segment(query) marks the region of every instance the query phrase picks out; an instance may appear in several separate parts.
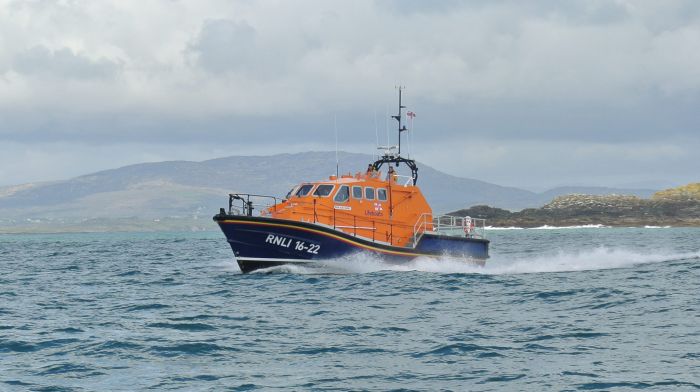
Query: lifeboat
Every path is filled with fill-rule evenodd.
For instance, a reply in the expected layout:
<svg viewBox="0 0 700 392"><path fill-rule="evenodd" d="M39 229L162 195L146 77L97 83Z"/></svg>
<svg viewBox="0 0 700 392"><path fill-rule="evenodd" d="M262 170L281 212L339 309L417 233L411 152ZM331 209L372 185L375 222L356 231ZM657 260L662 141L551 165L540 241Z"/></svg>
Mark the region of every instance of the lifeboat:
<svg viewBox="0 0 700 392"><path fill-rule="evenodd" d="M489 242L484 235L485 220L445 215L435 216L417 184L418 168L414 160L402 157L400 151L401 132L408 130L402 124L401 90L399 90L399 114L391 117L399 121L399 143L397 148L387 146L383 155L369 165L365 171L353 174L333 175L323 180L300 183L292 188L284 198L256 194L230 193L227 211L224 207L213 218L219 225L232 249L242 273L288 264L323 265L330 261L351 262L349 255L364 253L390 263L407 263L418 257L459 259L482 266L488 257ZM398 175L398 169L402 165L410 169L410 175Z"/></svg>

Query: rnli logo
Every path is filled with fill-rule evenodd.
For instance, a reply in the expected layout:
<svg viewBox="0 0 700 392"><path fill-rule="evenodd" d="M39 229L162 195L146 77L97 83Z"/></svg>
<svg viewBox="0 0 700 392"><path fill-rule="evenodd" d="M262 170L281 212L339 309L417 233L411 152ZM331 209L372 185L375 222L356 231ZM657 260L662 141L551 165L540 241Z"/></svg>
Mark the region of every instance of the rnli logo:
<svg viewBox="0 0 700 392"><path fill-rule="evenodd" d="M365 213L366 216L383 216L383 208L381 203L374 203L374 210L366 210Z"/></svg>

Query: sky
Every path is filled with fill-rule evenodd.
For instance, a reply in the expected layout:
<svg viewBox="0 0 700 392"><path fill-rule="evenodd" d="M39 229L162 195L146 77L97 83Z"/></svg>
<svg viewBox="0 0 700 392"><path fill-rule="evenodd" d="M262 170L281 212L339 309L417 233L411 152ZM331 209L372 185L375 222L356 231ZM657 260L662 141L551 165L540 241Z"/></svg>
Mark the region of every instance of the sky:
<svg viewBox="0 0 700 392"><path fill-rule="evenodd" d="M450 174L534 190L566 185L660 188L700 181L700 0L594 0L546 1L492 0L396 1L152 0L146 1L0 0L0 186L62 179L134 163L170 160L202 160L231 155L255 155L335 149L336 133L340 150L373 154L377 144L395 143L395 123L387 117L396 113L396 85L405 86L404 104L417 115L409 133L411 157Z"/></svg>

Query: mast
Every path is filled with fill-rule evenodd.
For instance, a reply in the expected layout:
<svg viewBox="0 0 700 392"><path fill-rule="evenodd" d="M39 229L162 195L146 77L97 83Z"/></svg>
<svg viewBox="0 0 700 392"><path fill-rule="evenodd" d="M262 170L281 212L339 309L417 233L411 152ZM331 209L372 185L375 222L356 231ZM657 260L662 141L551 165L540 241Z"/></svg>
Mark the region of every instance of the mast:
<svg viewBox="0 0 700 392"><path fill-rule="evenodd" d="M403 162L409 167L412 173L412 181L414 186L416 184L418 176L418 169L414 160L401 157L401 137L402 132L409 131L402 121L402 112L406 107L402 105L402 91L404 87L398 85L399 95L398 114L390 116L398 121L398 150L396 154L392 152L397 146L387 146L384 155L382 156L373 163L373 168L378 171L384 163L390 164L395 163L397 167Z"/></svg>
<svg viewBox="0 0 700 392"><path fill-rule="evenodd" d="M391 117L398 121L398 154L400 157L401 151L401 133L408 130L405 125L402 125L402 109L407 108L402 105L402 91L404 87L398 86L399 95L398 110L398 114Z"/></svg>

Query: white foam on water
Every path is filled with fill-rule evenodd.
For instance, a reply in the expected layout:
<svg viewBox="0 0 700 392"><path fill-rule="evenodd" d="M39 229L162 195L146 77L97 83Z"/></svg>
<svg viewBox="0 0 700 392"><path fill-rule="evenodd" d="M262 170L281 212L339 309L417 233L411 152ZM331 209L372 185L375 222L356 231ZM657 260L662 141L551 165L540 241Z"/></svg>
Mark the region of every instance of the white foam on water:
<svg viewBox="0 0 700 392"><path fill-rule="evenodd" d="M600 224L589 224L587 225L562 226L555 226L545 225L538 227L531 228L531 230L548 230L571 229L592 229L609 228L611 227Z"/></svg>
<svg viewBox="0 0 700 392"><path fill-rule="evenodd" d="M647 225L643 227L646 229L662 229L671 228L671 226L659 226Z"/></svg>
<svg viewBox="0 0 700 392"><path fill-rule="evenodd" d="M508 259L504 258L489 260L480 273L491 274L513 274L584 271L622 268L645 264L687 259L700 259L700 251L689 253L660 252L652 253L633 250L598 247L598 248L583 250L574 252L570 251L560 251L554 254L547 254L521 258Z"/></svg>
<svg viewBox="0 0 700 392"><path fill-rule="evenodd" d="M295 264L287 264L265 268L260 269L252 271L251 273L264 274L278 273L295 274L299 274L303 275L315 273L318 274L320 270L316 269L313 273L314 268L310 268L306 266Z"/></svg>
<svg viewBox="0 0 700 392"><path fill-rule="evenodd" d="M611 226L607 226L600 224L589 224L587 225L561 226L555 226L545 225L537 227L527 228L517 227L513 226L507 227L501 227L487 226L483 228L488 231L509 230L550 230L573 229L594 229L611 228Z"/></svg>
<svg viewBox="0 0 700 392"><path fill-rule="evenodd" d="M366 254L359 254L322 262L313 266L292 265L269 268L259 271L265 273L276 272L300 274L358 274L386 271L406 272L413 271L446 274L481 274L494 275L563 272L569 272L623 268L643 264L689 259L700 259L700 251L692 253L644 253L622 249L600 247L576 252L562 251L556 253L536 256L509 258L502 256L490 259L482 266L460 259L444 257L439 258L419 257L407 263L394 264Z"/></svg>

